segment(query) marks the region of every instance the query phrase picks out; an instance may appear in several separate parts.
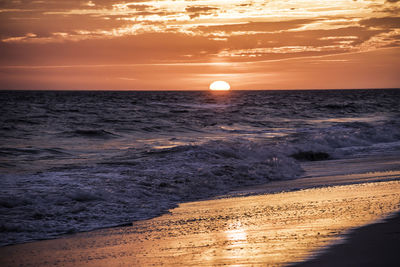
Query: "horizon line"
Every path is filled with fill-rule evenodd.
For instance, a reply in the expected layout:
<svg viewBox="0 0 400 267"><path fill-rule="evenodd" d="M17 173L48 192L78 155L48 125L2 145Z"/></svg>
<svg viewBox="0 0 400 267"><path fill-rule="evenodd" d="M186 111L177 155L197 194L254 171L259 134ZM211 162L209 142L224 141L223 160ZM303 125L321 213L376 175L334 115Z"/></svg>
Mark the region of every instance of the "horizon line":
<svg viewBox="0 0 400 267"><path fill-rule="evenodd" d="M314 91L337 90L396 90L400 89L400 87L367 87L365 88L302 88L292 89L294 88L289 89L285 88L279 89L232 89L224 91L215 91L208 89L197 89L193 90L189 89L4 89L0 88L0 91L4 92L7 91L38 91L42 92L46 91L57 92L91 92L89 91L98 92L148 92L193 92L204 92L202 91L218 93L233 91Z"/></svg>

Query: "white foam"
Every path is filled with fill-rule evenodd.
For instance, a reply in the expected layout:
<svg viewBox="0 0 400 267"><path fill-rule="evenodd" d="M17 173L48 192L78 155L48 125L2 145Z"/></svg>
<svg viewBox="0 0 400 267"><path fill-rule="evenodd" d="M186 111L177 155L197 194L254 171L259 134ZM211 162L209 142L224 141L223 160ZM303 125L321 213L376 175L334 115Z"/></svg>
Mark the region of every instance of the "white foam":
<svg viewBox="0 0 400 267"><path fill-rule="evenodd" d="M39 238L47 238L60 234L77 231L84 231L106 226L124 224L133 220L144 219L156 216L180 202L210 197L225 193L232 189L245 185L259 184L278 179L291 179L299 176L302 172L298 162L278 152L275 148L244 140L239 139L232 141L214 141L196 146L183 146L176 148L149 151L147 155L138 159L128 150L124 156L114 160L125 163L117 164L110 160L110 165L106 164L85 168L77 168L69 170L16 177L6 174L2 180L11 182L5 187L0 201L2 214L6 219L1 227L3 244L23 241Z"/></svg>

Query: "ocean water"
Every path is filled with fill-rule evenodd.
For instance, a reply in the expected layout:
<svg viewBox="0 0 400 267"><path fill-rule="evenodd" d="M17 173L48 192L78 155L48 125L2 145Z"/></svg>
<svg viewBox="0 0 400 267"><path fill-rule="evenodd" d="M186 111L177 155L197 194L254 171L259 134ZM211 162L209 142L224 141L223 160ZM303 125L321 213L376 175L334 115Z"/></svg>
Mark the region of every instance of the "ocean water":
<svg viewBox="0 0 400 267"><path fill-rule="evenodd" d="M273 180L294 179L303 176L301 161L355 158L385 154L400 155L400 90L344 90L310 91L296 91L164 92L88 92L0 91L0 245L12 244L55 237L64 234L127 224L159 215L182 202L218 196L241 187L266 183Z"/></svg>

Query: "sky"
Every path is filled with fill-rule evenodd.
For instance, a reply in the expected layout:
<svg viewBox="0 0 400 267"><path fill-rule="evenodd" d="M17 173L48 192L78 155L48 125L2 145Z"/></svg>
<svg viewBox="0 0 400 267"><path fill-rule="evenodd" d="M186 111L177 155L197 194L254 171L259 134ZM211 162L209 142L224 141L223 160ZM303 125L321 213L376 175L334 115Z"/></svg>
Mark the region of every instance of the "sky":
<svg viewBox="0 0 400 267"><path fill-rule="evenodd" d="M71 0L0 0L0 89L91 90L207 90L210 83L216 80L226 80L235 90L285 89L400 88L400 0L339 0L335 1L303 0L296 1L274 0L267 1L251 0L212 1L204 0L127 1L117 0L93 0L89 1Z"/></svg>

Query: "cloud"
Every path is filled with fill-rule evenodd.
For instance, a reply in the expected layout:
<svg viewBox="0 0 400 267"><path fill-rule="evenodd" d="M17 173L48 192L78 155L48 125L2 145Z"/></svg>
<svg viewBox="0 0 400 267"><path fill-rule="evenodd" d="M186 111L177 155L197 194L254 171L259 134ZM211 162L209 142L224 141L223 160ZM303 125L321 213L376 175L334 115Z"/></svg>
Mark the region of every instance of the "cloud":
<svg viewBox="0 0 400 267"><path fill-rule="evenodd" d="M361 25L369 27L378 27L386 29L389 29L400 28L400 17L380 17L378 18L370 18L362 20L360 22Z"/></svg>
<svg viewBox="0 0 400 267"><path fill-rule="evenodd" d="M209 15L213 13L211 12L217 10L220 8L205 6L189 6L185 8L186 12L188 12L191 19L198 17L201 15Z"/></svg>
<svg viewBox="0 0 400 267"><path fill-rule="evenodd" d="M79 41L47 42L42 43L28 42L3 42L0 48L0 54L2 54L0 61L0 65L19 65L23 64L38 65L54 65L105 64L154 63L188 61L207 60L211 54L215 54L222 49L221 44L200 36L189 36L184 34L166 33L146 33L138 35L131 35L105 39L87 39ZM193 55L189 58L185 55Z"/></svg>
<svg viewBox="0 0 400 267"><path fill-rule="evenodd" d="M388 35L390 31L386 30L373 30L363 27L351 27L327 30L282 31L262 32L249 32L245 30L261 30L272 26L274 30L301 25L309 21L293 21L275 25L268 23L248 23L241 25L232 25L204 28L209 31L209 36L203 32L196 34L177 33L173 31L168 32L161 27L156 33L153 25L147 25L149 30L141 31L145 25L134 24L139 28L123 28L119 31L112 30L106 34L102 31L68 33L64 32L52 33L52 36L42 37L32 32L16 37L3 38L3 46L0 46L0 52L3 56L0 60L0 64L10 65L27 63L36 64L60 64L79 64L83 62L87 64L101 64L105 62L117 64L159 62L195 62L200 61L207 62L217 58L229 61L238 61L276 59L303 56L310 56L342 53L359 49L366 50L394 44L386 42L388 38L395 38L394 34ZM209 37L216 35L215 29L224 29L228 30L221 35L226 40L220 41ZM242 30L239 35L234 33L239 33L235 30Z"/></svg>
<svg viewBox="0 0 400 267"><path fill-rule="evenodd" d="M206 26L208 25L202 26L198 26L197 29L203 32L212 32L223 31L228 33L235 32L244 32L248 31L255 32L272 32L293 29L297 28L306 24L312 23L317 19L297 19L295 20L280 21L268 22L250 22L231 24L214 25Z"/></svg>

